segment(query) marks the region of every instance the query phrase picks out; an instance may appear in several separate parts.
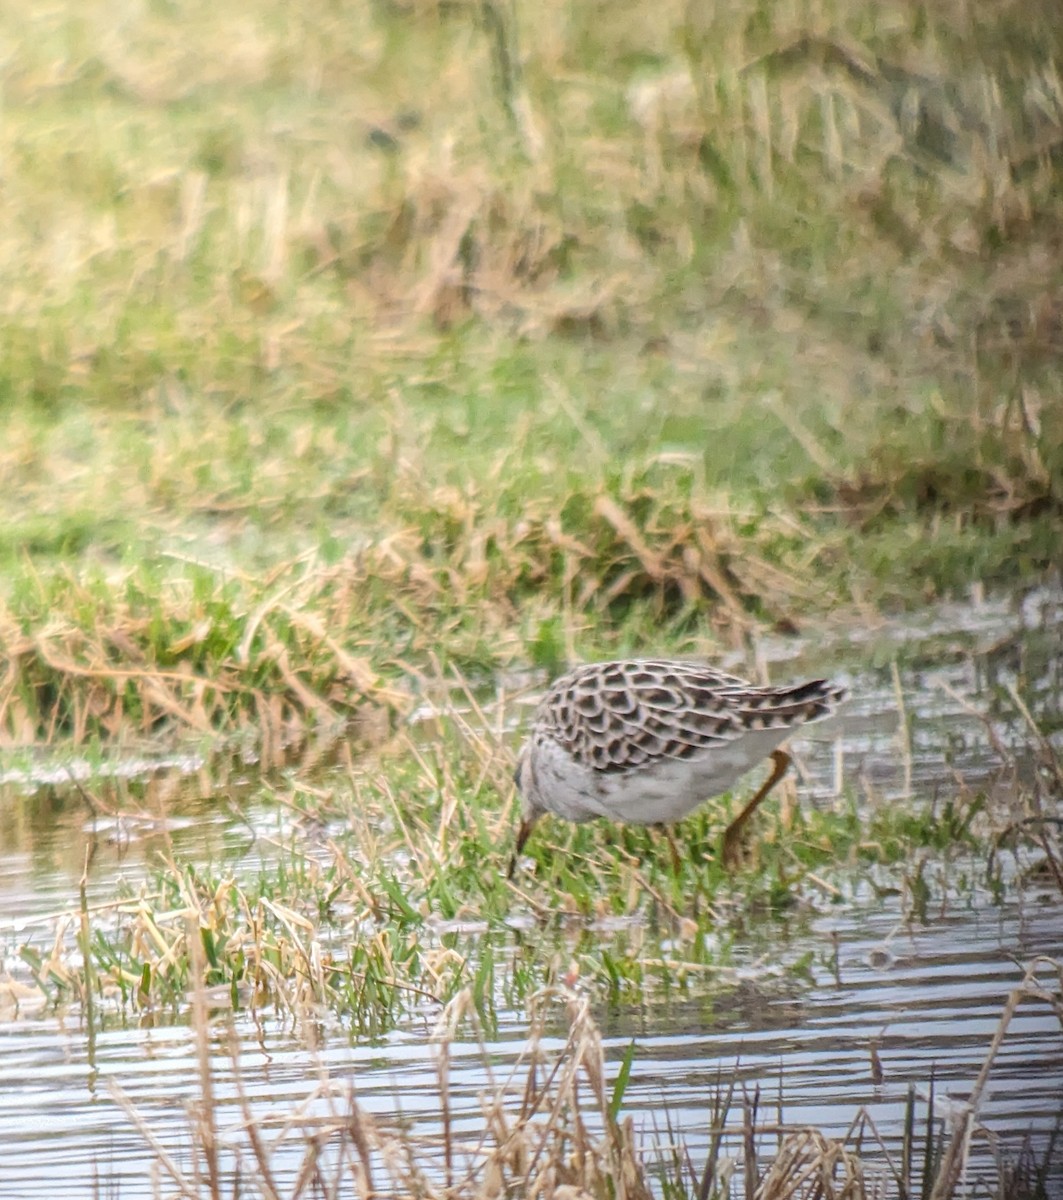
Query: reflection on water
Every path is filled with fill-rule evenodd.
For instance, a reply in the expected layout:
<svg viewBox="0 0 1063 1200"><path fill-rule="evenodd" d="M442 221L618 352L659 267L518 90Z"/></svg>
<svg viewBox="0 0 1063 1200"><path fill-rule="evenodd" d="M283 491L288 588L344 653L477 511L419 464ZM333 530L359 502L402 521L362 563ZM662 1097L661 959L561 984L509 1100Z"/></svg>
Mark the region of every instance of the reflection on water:
<svg viewBox="0 0 1063 1200"><path fill-rule="evenodd" d="M604 1009L597 1014L610 1058L618 1063L633 1037L638 1044L624 1105L649 1144L680 1134L696 1166L705 1158L715 1090L731 1076L786 1122L841 1137L862 1104L895 1149L900 1138L909 1086L933 1086L939 1102L968 1095L1024 963L1041 953L1063 959L1059 894L1031 889L999 906L975 887L915 921L900 896L863 887L825 915L796 914L788 928L755 931L738 962L740 984L722 1000L693 984L667 998ZM843 645L813 654L791 642L767 645L767 657L795 659L777 676L822 670L824 653L847 673L854 697L844 724L845 778L858 780L866 803L891 803L995 783L1001 759L992 739L1016 755L1020 769L1033 770L1030 735L1009 699L1009 684L1018 690L1048 731L1060 724L1062 597L1041 592L1017 605L999 604L935 614L920 626L847 632ZM152 1195L151 1154L105 1086L115 1078L175 1154L188 1144L183 1104L198 1095L192 1035L186 1026L139 1028L112 1023L97 1036L94 1070L76 1017L0 1017L0 1196ZM109 811L91 811L77 789L52 780L33 787L10 776L0 796L0 946L6 970L25 973L14 952L24 939L48 937L47 914L72 908L90 845L89 902L108 901L119 877L137 881L153 853L171 844L182 856L253 864L262 847L254 837L283 819L256 797L254 776L243 766L229 766L227 779L198 761L96 786ZM372 1113L402 1113L421 1131L436 1129L439 1113L436 1053L426 1036L437 1012L427 1009L387 1037L353 1046L340 1026L325 1029L314 1053L278 1021L260 1028L240 1017L242 1079L256 1111L290 1108L312 1091L321 1068L335 1079L356 1078L359 1102ZM980 1120L1017 1150L1026 1131L1042 1151L1063 1110L1063 1037L1057 1016L1044 1004L1021 1005L995 1059ZM450 1073L454 1128L477 1128L486 1079L480 1045L456 1043ZM786 960L810 952L809 983L782 991L759 983L773 939L785 939ZM487 1050L496 1066L512 1061L525 1043L526 1017L502 1004ZM837 764L823 745L803 752L807 794L828 789ZM219 1063L223 1123L239 1124L229 1069ZM970 1184L990 1161L987 1143L975 1141ZM903 699L907 739L898 740L898 695ZM470 953L483 933L455 934ZM991 728L965 707L975 697ZM511 932L491 933L502 951ZM1063 1164L1050 1185L1063 1187Z"/></svg>

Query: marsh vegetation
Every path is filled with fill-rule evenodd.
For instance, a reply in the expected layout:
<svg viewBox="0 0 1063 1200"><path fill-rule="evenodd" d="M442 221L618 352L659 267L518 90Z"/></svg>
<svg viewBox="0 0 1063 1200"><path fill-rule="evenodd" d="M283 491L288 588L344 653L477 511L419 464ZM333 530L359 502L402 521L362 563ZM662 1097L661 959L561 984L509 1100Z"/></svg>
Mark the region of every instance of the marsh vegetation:
<svg viewBox="0 0 1063 1200"><path fill-rule="evenodd" d="M599 4L278 3L115 6L59 0L5 18L0 356L0 841L10 877L0 1001L4 1021L74 1023L94 1043L133 1025L195 1029L194 1167L166 1181L182 1195L233 1195L232 1159L217 1159L210 1079L259 1020L373 1046L460 1012L472 1045L518 1011L534 1026L519 1124L492 1090L465 1189L439 1078L443 1157L389 1174L395 1194L497 1195L523 1185L548 1195L725 1195L732 1184L760 1197L962 1194L961 1151L912 1097L898 1166L876 1192L858 1166L867 1142L780 1128L773 1169L753 1131L764 1115L720 1081L716 1125L747 1122L737 1159L717 1148L653 1174L624 1115L624 1082L639 1060L601 1045L598 1022L643 1010L650 1025L681 997L726 1007L754 973L762 1007L799 993L831 960L816 918L895 905L897 922L931 925L936 912L1061 904L1059 563L1063 560L1063 29L1055 5ZM851 723L799 749L800 783L763 811L741 870L724 871L716 852L727 812L710 806L684 823L679 867L644 830L549 827L513 886L503 872L516 815L510 775L519 724L548 676L577 659L644 652L705 656L756 677L837 671L859 686ZM370 1193L401 1158L402 1122L387 1149L349 1102L316 1127L293 1121L309 1157L286 1194ZM1058 1014L1059 980L1046 964L1000 981L995 1023L1016 987ZM988 1188L1003 1196L1047 1196L1041 1142L1021 1172L1003 1164ZM281 1194L251 1118L243 1164L261 1195ZM339 1175L314 1174L329 1131ZM563 1049L541 1049L546 1010ZM794 1164L830 1162L830 1185ZM1048 936L1022 949L1060 956Z"/></svg>

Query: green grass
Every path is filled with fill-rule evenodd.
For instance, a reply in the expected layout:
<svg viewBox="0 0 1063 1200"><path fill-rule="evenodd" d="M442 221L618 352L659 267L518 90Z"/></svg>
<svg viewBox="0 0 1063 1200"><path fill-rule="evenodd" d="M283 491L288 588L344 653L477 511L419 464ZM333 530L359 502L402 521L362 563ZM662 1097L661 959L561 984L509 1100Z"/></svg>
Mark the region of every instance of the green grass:
<svg viewBox="0 0 1063 1200"><path fill-rule="evenodd" d="M235 1008L300 1013L304 1004L332 1009L357 1036L379 1036L417 1011L444 1004L468 987L482 1019L492 1025L498 1005L520 1009L538 990L576 979L599 1002L620 1003L671 994L724 995L736 985L735 943L746 956L770 944L776 969L760 980L765 989L799 987L811 964L779 947L779 934L839 905L846 909L869 876L900 893L911 912L983 889L1004 896L1013 885L1002 878L984 880L987 848L1003 835L1034 845L1039 827L1019 824L1009 803L963 792L943 803L858 807L850 797L818 807L773 801L756 817L743 866L736 872L724 868L718 852L727 809L710 805L677 826L678 864L660 833L597 822L578 827L544 819L527 846L532 862L506 881L517 813L507 779L508 750L485 734L455 734L465 720L457 709L447 715L448 735L440 742L401 735L389 750L349 769L330 767L277 780L269 793L280 821L255 820L263 841L249 866L246 845L199 867L163 832L148 880L91 913L91 976L60 940L47 950L30 938L22 953L54 1005L63 1006L97 989L110 1014L147 1010L173 1020L184 1011L192 966L190 936L203 940L206 983ZM90 799L98 813L137 811L132 797L93 784Z"/></svg>
<svg viewBox="0 0 1063 1200"><path fill-rule="evenodd" d="M268 5L144 10L116 27L102 6L52 7L8 29L14 66L5 91L6 224L0 259L6 318L1 327L0 627L20 629L36 648L16 655L19 697L0 696L4 739L109 736L50 643L57 619L75 628L73 664L98 674L104 667L93 610L118 613L129 588L143 598L129 613L137 656L193 672L224 669L222 646L255 639L250 620L307 561L347 576L353 599L337 609L332 585L299 597L339 643L361 645L374 671L395 679L430 649L470 670L648 644L700 651L760 620L788 628L836 606L896 607L985 585L1025 584L1057 560L1063 435L1057 254L1060 31L1051 11L922 14L873 6L808 12L806 25L768 9L704 16L677 5L645 13L467 7L345 10ZM230 662L245 697L276 695L297 715L309 707L290 677ZM313 687L343 679L316 645L276 626L272 635ZM186 601L213 572L217 626L191 642L171 630L216 619ZM209 716L218 733L253 717L250 699ZM128 697L138 719L160 732L144 696ZM187 692L170 689L171 708L188 709Z"/></svg>
<svg viewBox="0 0 1063 1200"><path fill-rule="evenodd" d="M20 729L108 736L106 721L78 722L83 682L61 660L96 674L129 665L129 653L106 649L107 632L120 633L144 672L175 668L206 680L233 679L230 703L209 718L219 733L255 717L251 698L264 692L303 714L311 707L276 664L280 648L311 691L333 698L346 685L336 646L365 661L368 675L396 680L431 651L471 671L647 647L705 652L758 620L790 628L853 602L885 608L933 600L975 583L1004 586L1030 582L1058 559L1057 513L991 431L979 433L936 401L916 420L885 427L886 400L827 426L820 398L801 393L711 398L685 392L674 370L583 347L552 348L548 374L532 374L540 349L516 348L487 366L438 352L432 379L371 384L391 399L330 410L261 402L219 413L199 399L153 420L64 409L60 419L13 418L27 446L13 478L0 548L6 562L0 624L21 633L20 706L2 705L9 740ZM1045 412L1043 446L1063 445ZM831 466L813 464L790 426ZM142 696L128 712L154 725ZM48 651L60 624L69 630L61 650Z"/></svg>

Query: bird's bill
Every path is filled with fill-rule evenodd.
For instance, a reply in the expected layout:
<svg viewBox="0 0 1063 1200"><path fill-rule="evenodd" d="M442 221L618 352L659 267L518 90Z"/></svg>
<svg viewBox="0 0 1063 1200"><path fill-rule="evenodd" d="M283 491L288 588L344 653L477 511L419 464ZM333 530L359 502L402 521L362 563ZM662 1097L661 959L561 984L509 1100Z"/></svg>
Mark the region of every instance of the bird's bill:
<svg viewBox="0 0 1063 1200"><path fill-rule="evenodd" d="M519 858L535 823L536 817L530 817L522 820L519 826L514 850L507 875L509 879L513 878Z"/></svg>

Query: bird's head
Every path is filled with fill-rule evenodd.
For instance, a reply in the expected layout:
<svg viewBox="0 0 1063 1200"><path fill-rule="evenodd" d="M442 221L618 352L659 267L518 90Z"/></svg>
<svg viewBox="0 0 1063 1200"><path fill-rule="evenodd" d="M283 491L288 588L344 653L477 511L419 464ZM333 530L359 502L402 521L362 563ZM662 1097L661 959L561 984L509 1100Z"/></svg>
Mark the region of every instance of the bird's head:
<svg viewBox="0 0 1063 1200"><path fill-rule="evenodd" d="M539 799L530 738L519 756L514 773L514 782L521 796L522 819L518 830L515 849L509 867L509 878L513 877L517 862L533 826L538 818L546 810Z"/></svg>

